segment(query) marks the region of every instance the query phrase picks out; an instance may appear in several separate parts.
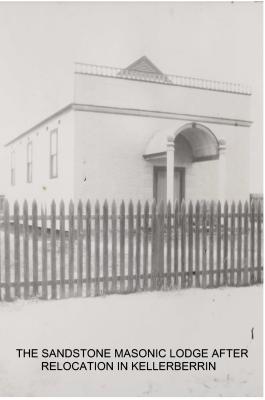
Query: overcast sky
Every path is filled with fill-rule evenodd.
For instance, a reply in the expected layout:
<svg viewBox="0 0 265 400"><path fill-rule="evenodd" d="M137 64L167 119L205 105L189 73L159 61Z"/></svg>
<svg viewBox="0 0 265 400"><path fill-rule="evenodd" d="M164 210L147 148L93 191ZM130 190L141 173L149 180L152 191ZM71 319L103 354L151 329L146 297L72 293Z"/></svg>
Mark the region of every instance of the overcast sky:
<svg viewBox="0 0 265 400"><path fill-rule="evenodd" d="M29 128L37 122L72 101L74 61L78 61L105 65L125 67L143 55L147 55L163 72L219 80L240 82L251 85L253 89L253 117L256 126L252 150L253 156L252 169L254 175L261 167L261 121L262 21L262 4L253 2L243 3L165 3L0 3L0 98L1 120L0 147L6 142ZM258 177L255 187L261 186Z"/></svg>

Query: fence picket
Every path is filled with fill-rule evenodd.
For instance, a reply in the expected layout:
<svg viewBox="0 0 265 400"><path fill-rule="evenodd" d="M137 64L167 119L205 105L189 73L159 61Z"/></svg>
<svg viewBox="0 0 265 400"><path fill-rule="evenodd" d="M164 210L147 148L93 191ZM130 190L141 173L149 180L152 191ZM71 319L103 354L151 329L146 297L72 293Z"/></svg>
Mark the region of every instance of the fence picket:
<svg viewBox="0 0 265 400"><path fill-rule="evenodd" d="M242 265L242 205L241 201L239 201L237 211L237 286L239 286L241 285Z"/></svg>
<svg viewBox="0 0 265 400"><path fill-rule="evenodd" d="M202 287L206 289L207 283L207 206L205 201L203 202L202 211Z"/></svg>
<svg viewBox="0 0 265 400"><path fill-rule="evenodd" d="M252 285L255 281L255 207L254 202L252 202L250 208L250 230L251 228L250 237L250 269L251 267L250 274L250 282Z"/></svg>
<svg viewBox="0 0 265 400"><path fill-rule="evenodd" d="M167 209L166 216L167 220L166 225L167 233L166 231L167 255L167 273L166 284L167 288L171 288L171 274L172 254L172 234L171 236L172 229L172 225L171 220L172 222L171 202L169 201L167 205Z"/></svg>
<svg viewBox="0 0 265 400"><path fill-rule="evenodd" d="M209 231L209 287L211 287L211 289L214 285L214 203L215 202L211 201L210 206L210 212Z"/></svg>
<svg viewBox="0 0 265 400"><path fill-rule="evenodd" d="M146 290L148 287L148 240L149 220L149 203L147 202L145 203L144 212L143 231L143 290Z"/></svg>
<svg viewBox="0 0 265 400"><path fill-rule="evenodd" d="M227 200L224 205L224 233L223 252L223 282L225 286L228 284L228 205Z"/></svg>
<svg viewBox="0 0 265 400"><path fill-rule="evenodd" d="M95 294L96 296L100 294L100 283L99 279L100 275L100 206L99 201L96 201L95 208Z"/></svg>
<svg viewBox="0 0 265 400"><path fill-rule="evenodd" d="M199 201L196 202L195 221L195 285L196 287L200 287L200 205Z"/></svg>
<svg viewBox="0 0 265 400"><path fill-rule="evenodd" d="M230 280L229 282L233 287L234 283L234 277L235 257L235 204L233 200L231 207L231 217L230 221L231 223L230 242Z"/></svg>
<svg viewBox="0 0 265 400"><path fill-rule="evenodd" d="M136 275L136 291L139 291L140 289L140 270L141 250L141 205L139 201L138 201L137 205L136 216L136 248L135 255Z"/></svg>
<svg viewBox="0 0 265 400"><path fill-rule="evenodd" d="M191 201L189 202L188 215L188 285L186 286L191 287L192 287L193 281L193 206Z"/></svg>
<svg viewBox="0 0 265 400"><path fill-rule="evenodd" d="M220 286L221 278L221 203L222 202L218 201L217 206L217 217L216 236L217 236L216 243L216 282L215 286L218 287Z"/></svg>
<svg viewBox="0 0 265 400"><path fill-rule="evenodd" d="M179 265L178 261L179 255L179 247L178 249L179 243L179 207L178 202L175 203L174 214L174 287L177 288L178 286L178 270Z"/></svg>
<svg viewBox="0 0 265 400"><path fill-rule="evenodd" d="M60 204L60 255L60 298L65 298L65 255L66 251L65 244L65 206L63 201L61 201Z"/></svg>
<svg viewBox="0 0 265 400"><path fill-rule="evenodd" d="M108 279L109 275L108 266L108 204L106 200L105 201L103 205L103 293L106 294L108 293L109 285Z"/></svg>
<svg viewBox="0 0 265 400"><path fill-rule="evenodd" d="M112 221L112 289L112 293L116 293L117 289L117 209L115 201L113 201L112 206L112 216L111 214Z"/></svg>
<svg viewBox="0 0 265 400"><path fill-rule="evenodd" d="M33 296L37 296L38 294L38 231L37 218L38 216L37 203L35 199L32 204L32 247L33 267Z"/></svg>
<svg viewBox="0 0 265 400"><path fill-rule="evenodd" d="M261 212L261 203L259 200L257 210L257 283L261 283L262 281L261 275L262 271L262 264L261 260L262 252L261 238L262 234L261 227L261 221L262 217Z"/></svg>
<svg viewBox="0 0 265 400"><path fill-rule="evenodd" d="M26 200L25 200L23 204L23 250L24 278L24 298L27 299L29 298L29 237L28 216L28 204Z"/></svg>
<svg viewBox="0 0 265 400"><path fill-rule="evenodd" d="M80 200L78 201L77 212L77 296L81 297L83 293L83 208L82 201Z"/></svg>
<svg viewBox="0 0 265 400"><path fill-rule="evenodd" d="M89 199L86 204L86 255L86 297L91 296L91 205Z"/></svg>
<svg viewBox="0 0 265 400"><path fill-rule="evenodd" d="M4 235L5 255L5 298L6 302L11 300L10 285L10 266L11 268L10 259L10 222L9 205L8 201L5 201L4 208Z"/></svg>
<svg viewBox="0 0 265 400"><path fill-rule="evenodd" d="M125 289L125 204L123 200L120 206L120 291L123 293Z"/></svg>
<svg viewBox="0 0 265 400"><path fill-rule="evenodd" d="M134 231L133 233L134 227L134 220L133 209L133 205L132 201L129 202L128 217L128 284L127 288L128 292L132 292L133 288L133 237Z"/></svg>
<svg viewBox="0 0 265 400"><path fill-rule="evenodd" d="M184 200L183 199L181 206L181 258L181 288L185 288L186 286L186 208Z"/></svg>
<svg viewBox="0 0 265 400"><path fill-rule="evenodd" d="M71 200L69 204L69 297L73 297L75 293L74 292L74 204L72 200Z"/></svg>
<svg viewBox="0 0 265 400"><path fill-rule="evenodd" d="M162 200L158 209L157 220L157 231L158 229L157 240L158 238L157 247L158 254L157 256L158 262L157 266L156 289L160 289L164 287L164 204Z"/></svg>
<svg viewBox="0 0 265 400"><path fill-rule="evenodd" d="M151 219L151 236L152 234L151 241L151 290L155 290L156 281L157 261L157 229L156 224L157 226L156 219L156 202L154 199L152 204Z"/></svg>
<svg viewBox="0 0 265 400"><path fill-rule="evenodd" d="M48 295L47 278L47 218L46 207L44 211L43 207L42 206L41 215L41 231L42 251L42 297L43 299L47 299Z"/></svg>
<svg viewBox="0 0 265 400"><path fill-rule="evenodd" d="M19 204L17 200L14 204L14 257L15 277L15 296L19 298L20 298L21 294L20 281L21 277L20 270L20 235L19 214Z"/></svg>
<svg viewBox="0 0 265 400"><path fill-rule="evenodd" d="M51 297L52 299L56 299L57 295L56 274L56 205L54 200L53 199L51 206Z"/></svg>
<svg viewBox="0 0 265 400"><path fill-rule="evenodd" d="M244 253L243 266L244 270L243 271L243 281L244 285L248 285L248 266L249 268L248 261L248 218L249 218L248 213L248 203L246 200L244 207L244 246L243 255Z"/></svg>

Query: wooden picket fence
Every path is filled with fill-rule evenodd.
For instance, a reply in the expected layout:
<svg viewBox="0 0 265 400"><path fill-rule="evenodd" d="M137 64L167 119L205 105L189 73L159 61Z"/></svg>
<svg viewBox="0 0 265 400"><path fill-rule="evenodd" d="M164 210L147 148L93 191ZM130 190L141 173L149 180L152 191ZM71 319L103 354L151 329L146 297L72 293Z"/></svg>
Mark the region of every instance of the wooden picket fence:
<svg viewBox="0 0 265 400"><path fill-rule="evenodd" d="M6 200L3 215L0 219L0 300L36 297L44 299L54 299L81 296L95 296L113 293L128 293L142 291L192 288L210 288L224 286L244 286L263 283L263 239L263 213L260 202L257 207L246 202L243 207L241 201L237 205L225 203L223 209L220 203L197 202L195 206L190 202L187 206L184 201L180 206L176 203L173 211L170 202L167 206L145 203L143 208L139 201L135 208L131 201L126 208L124 201L120 204L118 213L116 202L112 203L110 208L106 200L101 208L98 201L92 209L89 200L85 205L80 201L75 210L74 203L70 202L65 213L65 205L62 201L57 209L54 200L49 210L50 214L37 206L35 200L30 208L25 200L21 214L16 201L11 215L9 205Z"/></svg>

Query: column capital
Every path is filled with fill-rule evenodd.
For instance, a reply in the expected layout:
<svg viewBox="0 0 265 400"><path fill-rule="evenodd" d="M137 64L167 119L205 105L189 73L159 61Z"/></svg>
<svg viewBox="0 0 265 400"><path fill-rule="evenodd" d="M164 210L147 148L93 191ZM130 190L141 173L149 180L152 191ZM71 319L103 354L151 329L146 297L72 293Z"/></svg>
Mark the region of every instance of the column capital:
<svg viewBox="0 0 265 400"><path fill-rule="evenodd" d="M170 135L167 138L167 150L170 151L170 150L172 151L176 150L175 149L174 137Z"/></svg>
<svg viewBox="0 0 265 400"><path fill-rule="evenodd" d="M221 139L218 141L218 146L219 154L224 154L226 149L226 144L225 140Z"/></svg>

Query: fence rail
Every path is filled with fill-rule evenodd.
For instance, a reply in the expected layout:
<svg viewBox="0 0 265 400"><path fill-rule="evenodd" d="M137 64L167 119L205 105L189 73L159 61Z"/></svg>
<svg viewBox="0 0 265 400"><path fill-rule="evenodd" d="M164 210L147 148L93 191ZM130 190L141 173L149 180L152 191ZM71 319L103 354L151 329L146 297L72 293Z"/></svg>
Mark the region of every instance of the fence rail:
<svg viewBox="0 0 265 400"><path fill-rule="evenodd" d="M127 208L123 201L118 208L114 201L110 206L106 200L101 208L99 202L92 208L89 201L84 205L81 201L75 208L72 200L66 207L63 201L56 209L56 203L52 202L48 212L38 208L35 200L30 207L25 200L21 211L16 201L11 213L7 200L4 206L4 213L0 221L0 300L36 297L47 299L105 295L111 293L128 293L136 291L178 289L196 287L243 286L262 283L263 279L263 214L260 202L249 206L248 202L229 205L211 202L209 207L205 202L175 204L173 210L170 203L166 205L146 202L143 206L139 201L136 206L131 201Z"/></svg>

